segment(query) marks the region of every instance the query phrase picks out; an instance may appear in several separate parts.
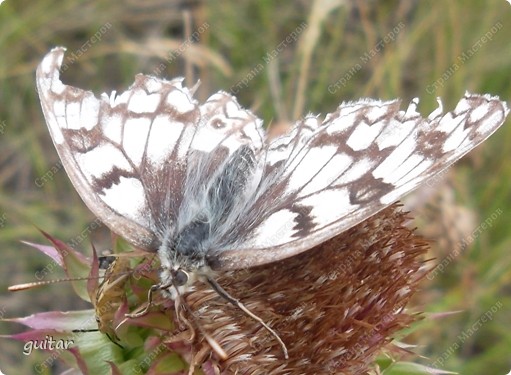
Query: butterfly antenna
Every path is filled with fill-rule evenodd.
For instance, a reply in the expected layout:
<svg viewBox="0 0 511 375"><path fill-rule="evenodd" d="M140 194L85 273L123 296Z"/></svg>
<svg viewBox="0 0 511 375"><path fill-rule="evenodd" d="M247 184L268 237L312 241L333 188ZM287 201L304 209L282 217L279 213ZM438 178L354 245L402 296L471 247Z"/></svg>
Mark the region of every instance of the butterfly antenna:
<svg viewBox="0 0 511 375"><path fill-rule="evenodd" d="M253 319L258 322L272 335L273 335L280 345L284 354L285 359L289 359L288 351L285 344L277 333L269 326L258 316L251 312L249 309L245 307L243 303L237 299L233 297L214 280L208 277L207 276L207 280L212 287L218 294L229 302L243 311L247 315Z"/></svg>
<svg viewBox="0 0 511 375"><path fill-rule="evenodd" d="M37 281L25 283L13 285L8 287L8 291L12 291L13 292L30 289L36 287L54 284L62 282L79 281L89 280L92 278L88 276L86 277L81 277L67 278L41 281ZM95 278L102 278L102 275Z"/></svg>

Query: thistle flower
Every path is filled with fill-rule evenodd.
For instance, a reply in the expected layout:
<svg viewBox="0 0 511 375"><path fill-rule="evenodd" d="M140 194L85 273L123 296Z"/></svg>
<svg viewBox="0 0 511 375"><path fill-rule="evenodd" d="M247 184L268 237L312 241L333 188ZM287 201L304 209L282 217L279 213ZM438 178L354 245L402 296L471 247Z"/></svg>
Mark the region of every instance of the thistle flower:
<svg viewBox="0 0 511 375"><path fill-rule="evenodd" d="M158 282L157 270L150 255L139 258L118 257L119 262L106 273L102 283L97 282L99 264L96 256L86 260L64 244L48 236L55 248L33 245L58 260L70 277L90 275L86 286L74 283L78 294L91 302L96 308L87 311L42 313L26 318L10 319L31 327L32 331L11 337L22 340L42 339L46 336L73 338L74 344L66 351L62 350L59 358L86 374L184 374L201 368L204 374L363 374L373 367L376 356L389 345L396 333L417 319L417 315L407 312L406 306L424 275L423 256L427 249L427 243L406 226L409 217L394 205L349 230L300 255L264 266L218 274L215 279L225 290L276 331L288 349L289 359L284 358L283 351L275 337L258 322L220 296L207 284L198 281L190 291L181 296L178 305L162 293L155 293L146 314L133 318L126 317L127 312L140 311L147 304L146 297L150 287ZM84 327L84 318L88 329L98 322L102 332L76 332Z"/></svg>

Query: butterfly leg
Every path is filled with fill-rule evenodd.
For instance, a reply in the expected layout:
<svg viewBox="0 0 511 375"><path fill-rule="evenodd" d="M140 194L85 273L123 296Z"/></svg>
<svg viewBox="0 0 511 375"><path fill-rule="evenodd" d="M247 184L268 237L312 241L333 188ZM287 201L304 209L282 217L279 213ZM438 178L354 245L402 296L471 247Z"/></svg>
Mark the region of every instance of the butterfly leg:
<svg viewBox="0 0 511 375"><path fill-rule="evenodd" d="M270 334L274 336L282 348L284 355L285 359L289 359L288 351L286 346L278 334L269 326L258 316L253 313L247 308L243 304L242 302L237 299L233 297L214 280L207 276L207 281L216 292L222 297L232 304L237 307L241 310L248 316L261 324Z"/></svg>
<svg viewBox="0 0 511 375"><path fill-rule="evenodd" d="M153 294L155 291L162 290L170 288L174 284L170 283L168 284L156 284L152 286L151 287L148 292L147 300L147 304L141 311L133 313L127 314L126 313L126 317L131 318L137 318L142 316L148 313L148 311L152 304Z"/></svg>

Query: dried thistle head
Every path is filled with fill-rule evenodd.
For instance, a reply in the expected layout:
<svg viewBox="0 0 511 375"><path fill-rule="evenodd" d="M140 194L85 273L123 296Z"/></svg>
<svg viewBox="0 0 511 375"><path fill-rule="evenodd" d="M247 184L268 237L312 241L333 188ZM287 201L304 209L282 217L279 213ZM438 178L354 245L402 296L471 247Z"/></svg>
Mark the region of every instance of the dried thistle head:
<svg viewBox="0 0 511 375"><path fill-rule="evenodd" d="M233 296L275 329L287 346L290 358L286 360L278 343L273 336L257 322L226 301L205 284L198 284L195 290L184 297L195 320L227 352L229 359L222 361L198 331L191 350L195 357L191 362L201 363L206 361L221 373L266 374L317 374L340 373L352 374L365 372L384 346L392 340L392 335L413 321L415 317L405 312L405 306L417 288L417 284L424 274L422 257L427 247L426 243L405 226L408 217L395 205L348 231L303 254L269 265L218 275L217 281Z"/></svg>

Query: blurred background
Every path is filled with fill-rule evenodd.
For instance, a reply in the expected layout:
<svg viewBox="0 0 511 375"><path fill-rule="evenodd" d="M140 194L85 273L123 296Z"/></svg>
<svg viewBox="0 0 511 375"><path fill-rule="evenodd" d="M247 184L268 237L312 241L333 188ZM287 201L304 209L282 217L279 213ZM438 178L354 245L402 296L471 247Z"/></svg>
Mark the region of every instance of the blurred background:
<svg viewBox="0 0 511 375"><path fill-rule="evenodd" d="M64 82L99 93L126 89L139 71L164 78L185 76L188 87L201 80L197 95L201 101L220 89L235 94L242 105L253 110L276 132L308 113L332 113L340 102L366 97L386 99L403 98L405 108L413 97L421 98L419 109L425 116L437 107L436 96L442 96L445 108L451 110L466 91L497 95L509 102L511 95L511 5L505 0L474 1L385 1L297 0L284 2L262 1L211 1L133 0L49 1L7 0L0 4L0 247L2 254L0 265L0 318L20 316L43 311L88 308L84 303L71 298L71 286L65 283L18 293L7 293L8 285L30 281L58 279L64 275L48 259L19 241L46 243L37 227L91 255L91 240L98 249L109 248L110 235L104 227L99 227L72 187L58 159L45 124L35 88L35 70L43 55L56 45L68 47L62 78ZM421 234L432 240L429 265L441 264L428 275L410 310L424 313L424 318L398 338L417 354L402 359L464 374L507 374L511 368L511 162L511 127L509 119L493 138L405 201ZM24 357L21 343L1 339L0 368L5 374L36 373L34 366L49 357L41 350ZM23 328L0 321L0 335L20 332Z"/></svg>

